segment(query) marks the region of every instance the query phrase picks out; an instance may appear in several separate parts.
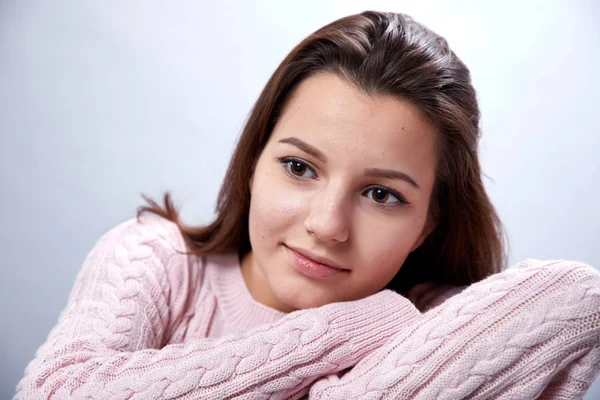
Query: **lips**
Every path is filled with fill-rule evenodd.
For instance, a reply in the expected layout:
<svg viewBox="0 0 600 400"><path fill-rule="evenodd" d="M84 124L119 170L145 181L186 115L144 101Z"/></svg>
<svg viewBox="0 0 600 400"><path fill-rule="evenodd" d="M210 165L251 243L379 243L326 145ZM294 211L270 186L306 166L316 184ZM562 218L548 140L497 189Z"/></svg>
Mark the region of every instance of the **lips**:
<svg viewBox="0 0 600 400"><path fill-rule="evenodd" d="M285 246L287 254L295 269L307 276L315 278L325 278L341 274L348 273L350 269L343 268L331 260L324 257L318 256L308 251L302 249Z"/></svg>

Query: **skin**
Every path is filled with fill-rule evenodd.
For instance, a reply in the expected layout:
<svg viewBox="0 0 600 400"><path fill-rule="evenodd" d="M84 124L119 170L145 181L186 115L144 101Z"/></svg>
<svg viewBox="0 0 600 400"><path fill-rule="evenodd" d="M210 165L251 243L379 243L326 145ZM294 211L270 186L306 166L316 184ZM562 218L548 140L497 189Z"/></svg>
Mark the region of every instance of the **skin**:
<svg viewBox="0 0 600 400"><path fill-rule="evenodd" d="M249 229L252 251L242 259L242 273L249 291L255 300L265 305L284 312L321 306L333 302L356 300L376 293L385 287L399 270L409 254L420 246L433 227L427 216L436 170L436 132L417 107L403 99L390 96L370 96L360 91L343 78L329 73L321 73L308 78L301 83L288 103L257 163L249 185L251 195ZM289 255L289 247L326 258L345 270L325 279L308 276L298 270ZM408 176L407 180L386 176L365 175L365 170L374 168L396 171ZM302 149L303 143L318 149L326 160Z"/></svg>

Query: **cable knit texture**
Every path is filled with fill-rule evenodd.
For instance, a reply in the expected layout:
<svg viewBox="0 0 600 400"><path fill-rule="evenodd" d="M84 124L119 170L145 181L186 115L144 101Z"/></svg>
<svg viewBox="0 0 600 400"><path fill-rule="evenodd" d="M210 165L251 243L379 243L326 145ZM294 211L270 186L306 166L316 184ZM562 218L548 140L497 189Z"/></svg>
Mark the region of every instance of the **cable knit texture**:
<svg viewBox="0 0 600 400"><path fill-rule="evenodd" d="M426 285L416 287L410 295L424 315L408 299L387 290L358 301L338 303L286 315L255 302L246 289L236 254L215 254L203 257L189 255L176 225L153 215L119 224L101 238L85 260L63 312L18 385L15 399L77 398L86 399L196 399L200 398L293 399L309 396L315 399L377 399L381 398L450 399L472 398L481 399L581 398L600 370L600 274L590 267L578 263L529 261L465 289Z"/></svg>
<svg viewBox="0 0 600 400"><path fill-rule="evenodd" d="M579 263L559 261L547 262L528 260L518 266L473 285L436 308L424 314L412 325L405 328L377 351L367 357L341 378L333 375L314 384L310 392L310 399L537 399L581 399L599 372L600 366L600 276L596 270Z"/></svg>
<svg viewBox="0 0 600 400"><path fill-rule="evenodd" d="M236 255L217 255L204 258L183 254L185 244L176 226L162 218L150 216L120 224L103 237L87 257L58 323L26 369L24 377L17 387L16 399L69 398L96 399L246 398L254 399L303 397L314 379L351 367L420 315L410 301L390 291L385 291L358 301L332 304L285 315L254 302L244 284Z"/></svg>

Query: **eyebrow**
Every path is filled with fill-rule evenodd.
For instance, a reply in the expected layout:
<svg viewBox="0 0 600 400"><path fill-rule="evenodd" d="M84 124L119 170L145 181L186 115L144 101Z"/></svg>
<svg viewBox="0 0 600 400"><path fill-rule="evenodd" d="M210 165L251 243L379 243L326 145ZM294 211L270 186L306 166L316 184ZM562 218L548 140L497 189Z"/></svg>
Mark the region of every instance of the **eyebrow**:
<svg viewBox="0 0 600 400"><path fill-rule="evenodd" d="M388 179L397 179L406 181L414 187L420 189L419 185L417 184L415 180L408 175L402 172L391 170L382 169L374 168L368 168L363 171L366 176Z"/></svg>
<svg viewBox="0 0 600 400"><path fill-rule="evenodd" d="M390 179L399 179L407 182L417 189L421 189L415 180L405 173L393 170L374 168L366 168L364 171L365 176L377 178ZM324 163L327 161L327 157L320 150L296 137L290 137L288 138L280 139L279 142L293 145Z"/></svg>
<svg viewBox="0 0 600 400"><path fill-rule="evenodd" d="M290 144L295 146L314 157L320 161L325 163L327 160L327 158L324 153L323 153L315 147L295 137L290 137L279 140L280 143L285 143Z"/></svg>

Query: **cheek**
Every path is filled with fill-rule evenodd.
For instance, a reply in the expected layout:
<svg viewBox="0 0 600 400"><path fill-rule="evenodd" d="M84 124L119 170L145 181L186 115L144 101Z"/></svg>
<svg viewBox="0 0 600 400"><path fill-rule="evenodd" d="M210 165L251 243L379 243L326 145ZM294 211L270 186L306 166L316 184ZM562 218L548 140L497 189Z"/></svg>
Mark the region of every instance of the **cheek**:
<svg viewBox="0 0 600 400"><path fill-rule="evenodd" d="M410 253L423 228L423 222L419 219L408 221L397 220L393 223L376 226L372 226L372 229L363 229L360 233L360 259L364 260L363 264L367 266L366 271L378 271L371 276L381 277L381 279L391 279L398 271Z"/></svg>
<svg viewBox="0 0 600 400"><path fill-rule="evenodd" d="M302 213L303 205L305 202L301 192L290 190L287 186L278 181L279 177L272 177L268 174L264 174L254 182L252 194L250 202L250 214L249 225L251 240L267 240L275 235L291 229L296 229Z"/></svg>
<svg viewBox="0 0 600 400"><path fill-rule="evenodd" d="M365 249L368 247L368 251L365 251L363 255L369 257L369 270L374 271L378 271L376 275L381 276L392 277L397 273L408 254L410 247L408 243L398 237L381 237L381 235L373 235L366 240Z"/></svg>

